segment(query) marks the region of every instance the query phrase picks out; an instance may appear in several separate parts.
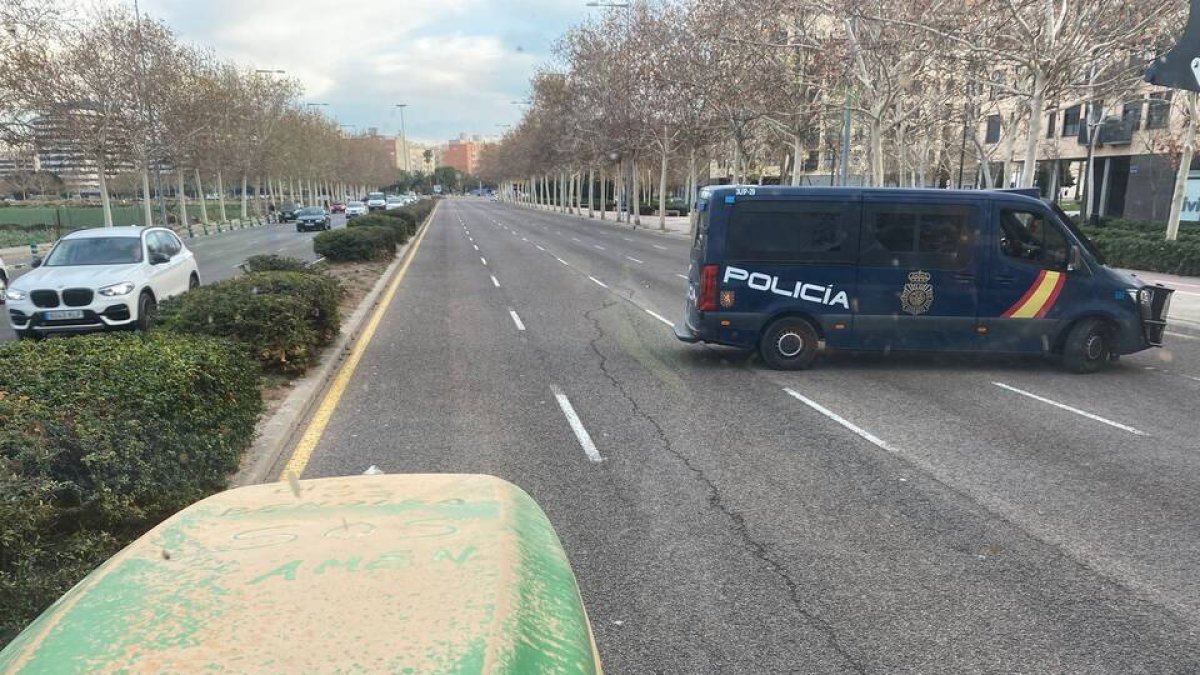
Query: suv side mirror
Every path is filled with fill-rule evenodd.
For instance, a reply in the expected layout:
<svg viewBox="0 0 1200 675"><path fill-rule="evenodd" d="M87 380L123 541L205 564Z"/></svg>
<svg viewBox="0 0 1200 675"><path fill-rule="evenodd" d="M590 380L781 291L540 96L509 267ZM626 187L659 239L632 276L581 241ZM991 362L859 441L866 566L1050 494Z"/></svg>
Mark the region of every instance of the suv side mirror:
<svg viewBox="0 0 1200 675"><path fill-rule="evenodd" d="M164 253L160 252L152 252L149 256L149 261L151 265L156 265L165 263L170 261L170 257Z"/></svg>
<svg viewBox="0 0 1200 675"><path fill-rule="evenodd" d="M1084 265L1081 250L1078 245L1071 245L1069 253L1069 259L1067 269L1068 272L1083 269Z"/></svg>
<svg viewBox="0 0 1200 675"><path fill-rule="evenodd" d="M43 258L39 256L36 256L31 259L30 268L37 268L41 266L43 262Z"/></svg>

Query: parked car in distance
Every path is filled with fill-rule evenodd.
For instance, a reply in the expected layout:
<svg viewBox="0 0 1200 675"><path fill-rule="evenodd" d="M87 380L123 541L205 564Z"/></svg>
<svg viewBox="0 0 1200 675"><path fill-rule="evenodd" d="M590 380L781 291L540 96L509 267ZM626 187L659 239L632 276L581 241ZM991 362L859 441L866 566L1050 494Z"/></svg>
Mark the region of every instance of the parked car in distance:
<svg viewBox="0 0 1200 675"><path fill-rule="evenodd" d="M2 258L0 258L0 304L5 304L6 300L5 293L9 279L7 269Z"/></svg>
<svg viewBox="0 0 1200 675"><path fill-rule="evenodd" d="M341 213L345 213L346 208L346 204L339 202L335 202L330 205L330 213L333 214Z"/></svg>
<svg viewBox="0 0 1200 675"><path fill-rule="evenodd" d="M369 211L384 210L386 207L387 199L384 193L380 192L373 192L368 195L366 202Z"/></svg>
<svg viewBox="0 0 1200 675"><path fill-rule="evenodd" d="M297 216L297 212L303 208L300 204L293 202L286 202L279 208L279 222L284 223L295 220Z"/></svg>
<svg viewBox="0 0 1200 675"><path fill-rule="evenodd" d="M20 339L55 333L69 333L126 328L147 329L152 326L159 302L199 286L200 280L194 255L172 231L164 228L132 226L78 230L62 237L43 259L34 258L33 269L16 280L6 290L10 324Z"/></svg>
<svg viewBox="0 0 1200 675"><path fill-rule="evenodd" d="M298 210L295 220L297 233L312 230L329 230L331 226L331 220L329 214L323 209L319 207L309 207Z"/></svg>
<svg viewBox="0 0 1200 675"><path fill-rule="evenodd" d="M354 217L368 214L368 207L363 201L351 201L346 205L345 214L348 219Z"/></svg>
<svg viewBox="0 0 1200 675"><path fill-rule="evenodd" d="M407 203L402 197L394 196L390 196L386 198L385 209L389 211L401 208Z"/></svg>

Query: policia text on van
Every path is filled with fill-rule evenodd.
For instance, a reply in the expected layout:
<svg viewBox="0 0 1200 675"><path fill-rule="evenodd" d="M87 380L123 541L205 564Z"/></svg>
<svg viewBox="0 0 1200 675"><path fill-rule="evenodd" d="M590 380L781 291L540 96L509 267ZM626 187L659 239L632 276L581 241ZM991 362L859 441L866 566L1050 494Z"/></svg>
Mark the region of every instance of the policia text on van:
<svg viewBox="0 0 1200 675"><path fill-rule="evenodd" d="M809 366L820 349L968 351L1059 354L1070 370L1092 373L1114 357L1161 345L1171 289L1146 285L1122 272L1105 266L1098 251L1061 211L1026 192L728 186L703 189L697 209L685 320L674 327L679 340L758 349L771 367L793 369Z"/></svg>

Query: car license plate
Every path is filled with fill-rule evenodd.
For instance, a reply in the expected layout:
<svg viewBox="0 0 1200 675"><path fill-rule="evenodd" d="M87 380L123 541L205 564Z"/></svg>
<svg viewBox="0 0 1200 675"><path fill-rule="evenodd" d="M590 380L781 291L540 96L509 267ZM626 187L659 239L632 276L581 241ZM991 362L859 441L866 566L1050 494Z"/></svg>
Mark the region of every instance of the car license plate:
<svg viewBox="0 0 1200 675"><path fill-rule="evenodd" d="M55 311L48 311L44 312L44 319L51 321L61 320L82 319L84 315L83 310L57 310Z"/></svg>

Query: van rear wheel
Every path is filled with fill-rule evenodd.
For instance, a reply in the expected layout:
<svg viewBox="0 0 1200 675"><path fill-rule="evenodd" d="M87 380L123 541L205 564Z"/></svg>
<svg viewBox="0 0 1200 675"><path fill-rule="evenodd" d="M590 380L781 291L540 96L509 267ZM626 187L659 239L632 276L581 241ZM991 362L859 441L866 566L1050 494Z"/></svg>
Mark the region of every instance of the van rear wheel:
<svg viewBox="0 0 1200 675"><path fill-rule="evenodd" d="M762 335L759 351L764 361L769 367L779 370L799 370L809 368L816 358L819 347L819 339L815 330L809 322L801 318L785 317L772 323Z"/></svg>
<svg viewBox="0 0 1200 675"><path fill-rule="evenodd" d="M1096 319L1086 319L1074 325L1068 333L1063 346L1063 362L1065 367L1072 372L1082 374L1094 373L1102 369L1110 359L1113 346L1111 332L1103 321Z"/></svg>

